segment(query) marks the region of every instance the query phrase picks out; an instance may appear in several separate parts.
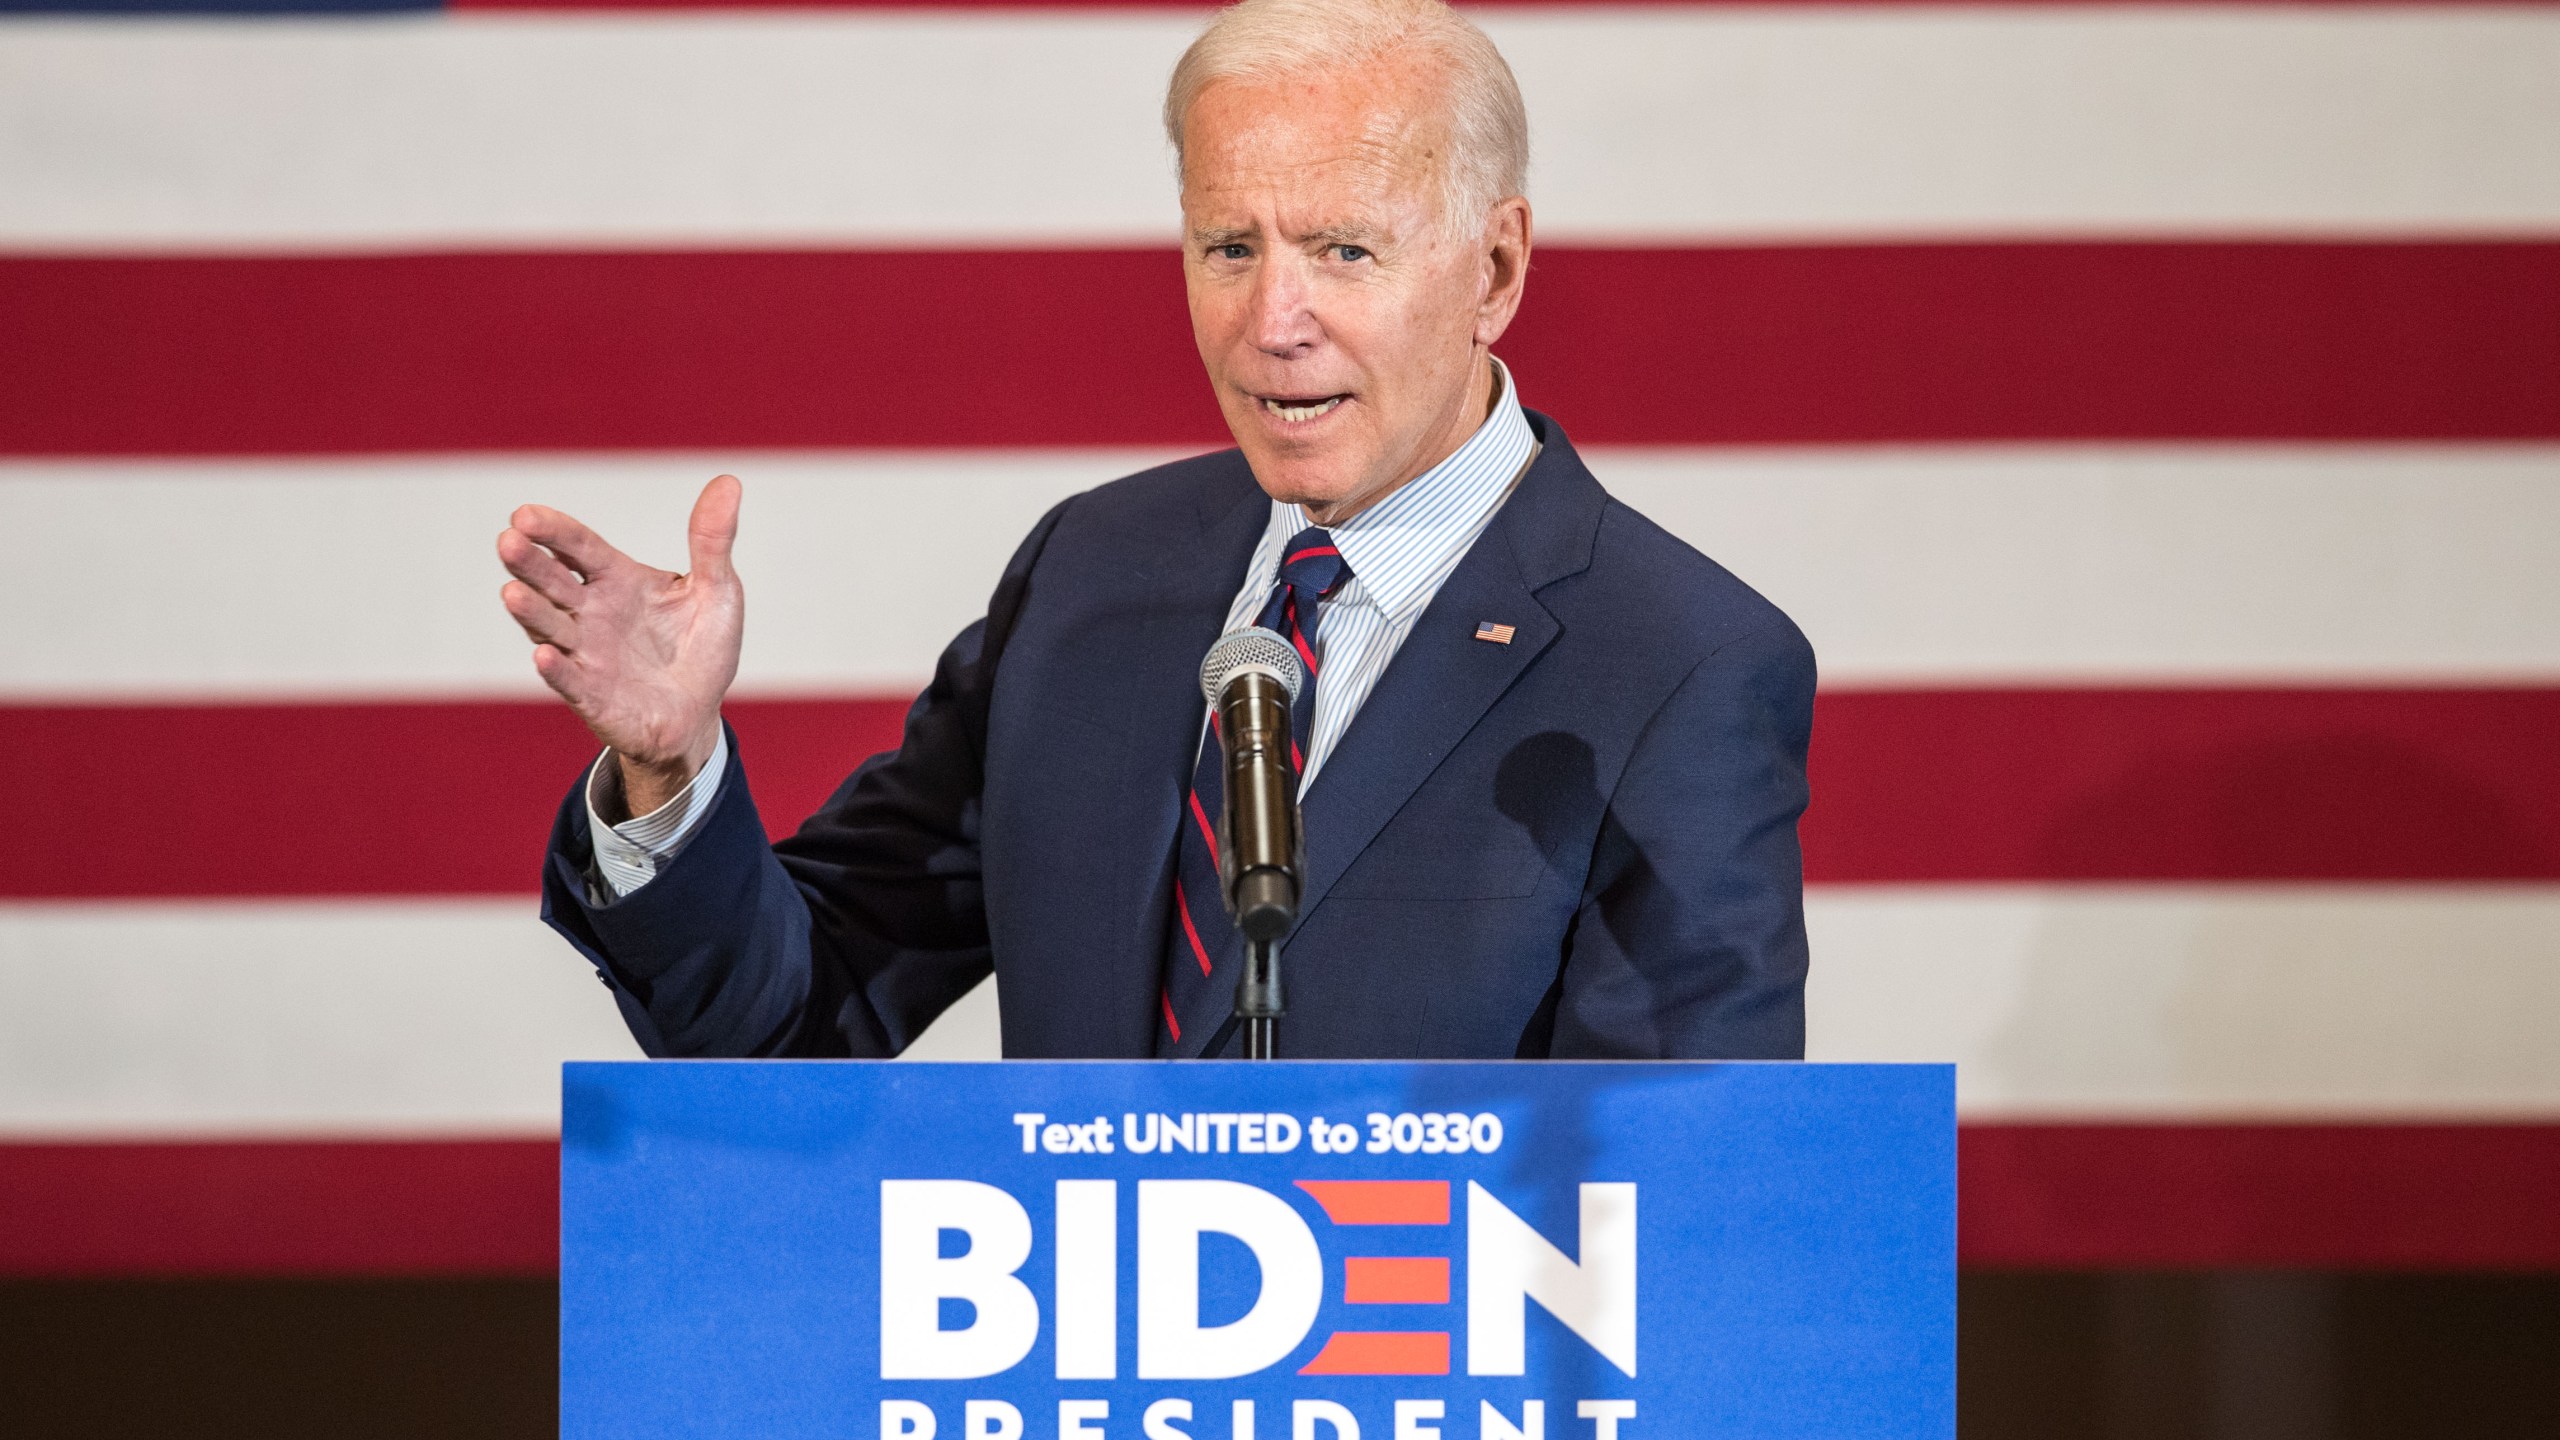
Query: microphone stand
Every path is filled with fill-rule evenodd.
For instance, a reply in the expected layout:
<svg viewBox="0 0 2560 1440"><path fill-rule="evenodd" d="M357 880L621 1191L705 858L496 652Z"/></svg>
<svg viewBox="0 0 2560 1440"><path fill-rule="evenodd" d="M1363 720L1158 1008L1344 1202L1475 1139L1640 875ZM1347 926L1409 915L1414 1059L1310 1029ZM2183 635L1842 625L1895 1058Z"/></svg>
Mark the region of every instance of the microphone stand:
<svg viewBox="0 0 2560 1440"><path fill-rule="evenodd" d="M1246 940L1243 964L1237 987L1235 1013L1241 1024L1244 1059L1254 1060L1274 1059L1274 1022L1285 1010L1277 942Z"/></svg>
<svg viewBox="0 0 2560 1440"><path fill-rule="evenodd" d="M1294 922L1298 897L1296 877L1269 868L1250 871L1237 883L1238 919L1244 942L1243 962L1238 976L1234 1014L1241 1029L1244 1059L1261 1060L1275 1059L1275 1022L1286 1010L1279 955L1282 939Z"/></svg>

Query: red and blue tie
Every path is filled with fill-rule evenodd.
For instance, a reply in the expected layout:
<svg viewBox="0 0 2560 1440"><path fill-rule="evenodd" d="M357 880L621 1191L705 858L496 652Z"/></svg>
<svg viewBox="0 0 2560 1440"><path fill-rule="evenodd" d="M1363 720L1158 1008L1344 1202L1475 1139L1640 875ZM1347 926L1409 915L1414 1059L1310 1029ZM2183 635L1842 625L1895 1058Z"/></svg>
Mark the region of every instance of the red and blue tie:
<svg viewBox="0 0 2560 1440"><path fill-rule="evenodd" d="M1172 1055L1184 1037L1178 1015L1204 1013L1191 1005L1206 987L1231 993L1243 947L1223 901L1214 826L1223 804L1222 750L1215 735L1204 730L1177 844L1175 914L1163 974L1156 1054ZM1256 624L1290 638L1305 668L1304 682L1292 706L1293 763L1303 770L1303 748L1310 738L1318 676L1320 600L1338 590L1350 572L1329 533L1312 526L1300 532L1286 547L1273 590ZM1195 1047L1208 1037L1193 1036Z"/></svg>

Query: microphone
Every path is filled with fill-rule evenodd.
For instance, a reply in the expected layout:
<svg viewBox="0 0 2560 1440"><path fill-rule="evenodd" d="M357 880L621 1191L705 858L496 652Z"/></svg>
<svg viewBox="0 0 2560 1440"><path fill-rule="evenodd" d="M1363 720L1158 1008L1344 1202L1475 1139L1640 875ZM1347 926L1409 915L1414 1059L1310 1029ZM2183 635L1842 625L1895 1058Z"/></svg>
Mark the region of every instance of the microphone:
<svg viewBox="0 0 2560 1440"><path fill-rule="evenodd" d="M1285 935L1296 919L1303 873L1303 852L1291 742L1291 705L1304 684L1304 671L1293 645L1271 629L1253 627L1227 632L1211 647L1201 667L1201 687L1212 709L1222 750L1225 801L1217 827L1223 896L1241 934L1256 946L1269 947Z"/></svg>

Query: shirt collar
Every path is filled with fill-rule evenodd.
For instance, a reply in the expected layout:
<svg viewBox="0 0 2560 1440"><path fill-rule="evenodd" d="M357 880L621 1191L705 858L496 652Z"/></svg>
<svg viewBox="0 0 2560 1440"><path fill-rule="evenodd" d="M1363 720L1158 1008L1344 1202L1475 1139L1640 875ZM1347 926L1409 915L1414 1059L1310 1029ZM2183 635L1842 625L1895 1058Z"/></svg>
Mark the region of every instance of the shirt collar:
<svg viewBox="0 0 2560 1440"><path fill-rule="evenodd" d="M1451 455L1346 522L1328 528L1353 576L1339 600L1356 603L1363 598L1398 623L1423 608L1499 507L1535 452L1536 442L1505 364L1492 358L1496 395L1488 419ZM1300 506L1276 501L1264 544L1284 543L1311 523Z"/></svg>

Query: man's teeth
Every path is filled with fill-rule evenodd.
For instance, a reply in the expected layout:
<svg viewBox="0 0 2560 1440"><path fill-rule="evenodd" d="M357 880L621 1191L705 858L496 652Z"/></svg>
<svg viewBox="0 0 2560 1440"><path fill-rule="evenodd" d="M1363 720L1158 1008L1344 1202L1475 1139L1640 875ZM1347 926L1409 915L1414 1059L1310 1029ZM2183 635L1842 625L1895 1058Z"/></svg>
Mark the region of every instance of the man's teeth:
<svg viewBox="0 0 2560 1440"><path fill-rule="evenodd" d="M1262 402L1271 413L1285 421L1296 422L1310 420L1322 415L1339 405L1344 397L1336 396L1316 402L1294 405L1275 400L1266 399Z"/></svg>

